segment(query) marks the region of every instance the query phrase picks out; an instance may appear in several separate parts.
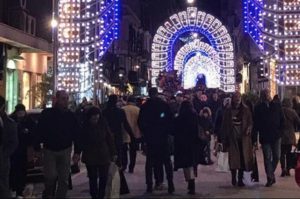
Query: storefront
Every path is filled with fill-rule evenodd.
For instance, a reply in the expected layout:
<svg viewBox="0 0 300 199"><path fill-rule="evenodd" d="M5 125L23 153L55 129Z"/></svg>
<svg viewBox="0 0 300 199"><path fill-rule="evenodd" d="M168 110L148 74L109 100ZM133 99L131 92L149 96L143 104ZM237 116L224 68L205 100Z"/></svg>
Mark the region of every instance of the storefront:
<svg viewBox="0 0 300 199"><path fill-rule="evenodd" d="M38 106L40 101L35 94L36 84L42 81L42 75L46 73L47 69L50 64L52 48L50 43L45 40L38 38L6 25L0 23L0 46L2 54L0 57L0 69L2 73L0 80L0 94L6 98L7 111L9 114L13 112L16 105L20 103L24 104L27 110Z"/></svg>

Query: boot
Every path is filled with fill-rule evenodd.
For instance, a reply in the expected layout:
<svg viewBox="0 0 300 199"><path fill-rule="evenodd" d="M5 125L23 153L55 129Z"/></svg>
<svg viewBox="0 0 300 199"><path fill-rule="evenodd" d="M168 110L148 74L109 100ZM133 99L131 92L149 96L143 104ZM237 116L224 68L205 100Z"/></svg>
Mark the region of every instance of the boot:
<svg viewBox="0 0 300 199"><path fill-rule="evenodd" d="M235 186L236 186L237 182L236 177L236 170L231 170L232 180L232 185Z"/></svg>
<svg viewBox="0 0 300 199"><path fill-rule="evenodd" d="M243 170L239 170L238 173L238 186L240 187L244 187L245 185L243 182Z"/></svg>
<svg viewBox="0 0 300 199"><path fill-rule="evenodd" d="M286 174L286 176L291 176L290 171L290 169L287 169Z"/></svg>
<svg viewBox="0 0 300 199"><path fill-rule="evenodd" d="M280 176L283 177L287 176L286 175L286 170L284 169L282 169L282 172Z"/></svg>
<svg viewBox="0 0 300 199"><path fill-rule="evenodd" d="M267 183L266 183L265 187L271 187L274 183L273 179L268 177L267 179Z"/></svg>
<svg viewBox="0 0 300 199"><path fill-rule="evenodd" d="M191 180L189 180L188 183L188 194L193 195L195 195L195 180L193 179Z"/></svg>
<svg viewBox="0 0 300 199"><path fill-rule="evenodd" d="M173 194L175 191L175 189L173 181L169 181L168 184L168 192L169 194Z"/></svg>

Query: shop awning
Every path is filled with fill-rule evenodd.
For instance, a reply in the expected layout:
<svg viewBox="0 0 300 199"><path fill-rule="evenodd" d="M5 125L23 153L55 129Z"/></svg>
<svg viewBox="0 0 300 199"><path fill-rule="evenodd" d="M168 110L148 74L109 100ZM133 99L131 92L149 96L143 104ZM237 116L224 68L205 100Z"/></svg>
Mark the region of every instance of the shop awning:
<svg viewBox="0 0 300 199"><path fill-rule="evenodd" d="M2 23L0 23L0 42L4 43L20 48L24 51L29 52L37 52L52 53L52 44L47 41L43 39L33 36L15 28Z"/></svg>

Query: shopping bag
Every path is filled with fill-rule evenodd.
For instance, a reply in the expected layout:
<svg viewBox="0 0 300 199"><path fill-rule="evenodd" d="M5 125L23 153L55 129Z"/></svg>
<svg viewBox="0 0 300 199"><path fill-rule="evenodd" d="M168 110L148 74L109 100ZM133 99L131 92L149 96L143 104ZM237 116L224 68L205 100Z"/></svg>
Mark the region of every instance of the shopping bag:
<svg viewBox="0 0 300 199"><path fill-rule="evenodd" d="M297 159L298 154L296 150L295 150L291 152L287 155L287 163L288 169L295 169L297 165L298 157Z"/></svg>
<svg viewBox="0 0 300 199"><path fill-rule="evenodd" d="M217 164L216 171L219 172L228 172L230 171L229 166L229 156L228 152L224 152L220 151L219 153L218 151L217 158Z"/></svg>
<svg viewBox="0 0 300 199"><path fill-rule="evenodd" d="M119 167L113 162L111 162L109 169L108 177L106 186L105 191L105 198L109 199L112 198L120 198L120 180Z"/></svg>
<svg viewBox="0 0 300 199"><path fill-rule="evenodd" d="M296 182L300 188L300 153L298 153L297 156L297 164L295 170L295 178Z"/></svg>

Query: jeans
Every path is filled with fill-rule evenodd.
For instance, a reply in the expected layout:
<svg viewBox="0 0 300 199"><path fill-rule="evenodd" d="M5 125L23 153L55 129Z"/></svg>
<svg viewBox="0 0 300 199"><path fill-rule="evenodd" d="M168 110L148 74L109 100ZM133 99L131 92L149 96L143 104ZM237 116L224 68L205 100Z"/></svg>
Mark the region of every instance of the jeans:
<svg viewBox="0 0 300 199"><path fill-rule="evenodd" d="M5 156L3 153L1 147L0 150L0 198L10 198L9 182L10 164L10 158Z"/></svg>
<svg viewBox="0 0 300 199"><path fill-rule="evenodd" d="M66 198L67 193L69 184L70 167L71 157L71 152L72 150L73 149L69 148L64 150L56 152L57 151L52 151L45 149L44 154L44 165L45 185L45 189L44 194L45 198Z"/></svg>
<svg viewBox="0 0 300 199"><path fill-rule="evenodd" d="M129 161L130 159L129 166L129 171L133 171L135 166L136 162L137 151L139 147L138 148L139 141L133 138L129 144L125 143L124 143L122 151L122 166L123 170L126 170L128 165L128 149L129 151ZM129 145L129 150L128 148Z"/></svg>
<svg viewBox="0 0 300 199"><path fill-rule="evenodd" d="M289 161L287 160L289 160L292 148L292 147L291 143L290 145L281 145L281 154L280 161L282 170L287 170L291 169L291 165L289 165Z"/></svg>
<svg viewBox="0 0 300 199"><path fill-rule="evenodd" d="M94 165L86 165L86 166L88 173L89 180L90 194L93 199L103 199L105 195L105 189L108 177L109 165L109 164L107 165L96 166Z"/></svg>
<svg viewBox="0 0 300 199"><path fill-rule="evenodd" d="M265 169L267 176L268 180L272 180L275 179L275 175L274 173L276 169L280 158L281 148L281 139L279 139L272 143L266 143L262 145L264 160Z"/></svg>

